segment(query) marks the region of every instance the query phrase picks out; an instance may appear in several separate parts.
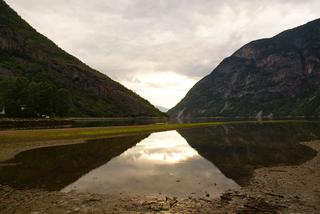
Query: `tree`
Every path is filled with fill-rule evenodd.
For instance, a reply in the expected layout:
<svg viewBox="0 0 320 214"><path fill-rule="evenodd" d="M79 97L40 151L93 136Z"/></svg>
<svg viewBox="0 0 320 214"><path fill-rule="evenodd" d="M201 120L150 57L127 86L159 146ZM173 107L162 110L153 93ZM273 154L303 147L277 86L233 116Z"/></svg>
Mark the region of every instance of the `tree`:
<svg viewBox="0 0 320 214"><path fill-rule="evenodd" d="M39 105L39 98L38 100L39 94L39 86L40 84L33 81L29 83L27 90L27 100L26 104L27 108L26 109L26 113L28 117L36 117L40 116Z"/></svg>
<svg viewBox="0 0 320 214"><path fill-rule="evenodd" d="M39 85L39 89L38 94L36 98L37 100L38 110L41 116L42 115L54 116L54 105L56 97L56 93L57 89L54 85L51 84L46 82L41 82Z"/></svg>
<svg viewBox="0 0 320 214"><path fill-rule="evenodd" d="M67 116L70 110L71 104L71 95L68 90L62 88L58 89L54 84L47 82L38 82L30 81L25 78L11 78L0 82L0 111L2 111L1 104L2 102L6 111L6 115L10 117L41 117L42 115L51 116Z"/></svg>
<svg viewBox="0 0 320 214"><path fill-rule="evenodd" d="M55 113L59 116L67 116L70 110L71 104L71 95L69 91L65 89L59 89L57 92L56 96L55 109Z"/></svg>
<svg viewBox="0 0 320 214"><path fill-rule="evenodd" d="M20 92L16 86L16 79L12 78L11 78L4 80L2 83L2 89L4 104L6 112L6 115L12 117L16 117L20 116L21 112L21 108L19 104L19 96ZM21 84L24 81L20 81Z"/></svg>

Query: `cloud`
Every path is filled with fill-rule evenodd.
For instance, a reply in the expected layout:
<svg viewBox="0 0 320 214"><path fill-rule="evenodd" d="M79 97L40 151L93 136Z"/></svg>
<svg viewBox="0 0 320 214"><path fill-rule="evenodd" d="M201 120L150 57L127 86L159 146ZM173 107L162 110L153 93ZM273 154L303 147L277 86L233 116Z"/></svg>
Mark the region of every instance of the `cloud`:
<svg viewBox="0 0 320 214"><path fill-rule="evenodd" d="M86 63L134 90L156 105L171 107L181 99L195 82L211 72L222 59L230 55L240 47L246 43L259 38L270 37L284 30L300 25L317 18L320 7L320 2L316 0L303 1L297 0L227 0L223 1L213 0L96 0L89 1L83 0L7 0L7 2L33 26L40 32L46 35L64 49L82 60ZM170 78L175 78L174 82L168 82ZM169 79L165 78L165 74L169 75ZM135 80L139 80L140 84L136 84Z"/></svg>

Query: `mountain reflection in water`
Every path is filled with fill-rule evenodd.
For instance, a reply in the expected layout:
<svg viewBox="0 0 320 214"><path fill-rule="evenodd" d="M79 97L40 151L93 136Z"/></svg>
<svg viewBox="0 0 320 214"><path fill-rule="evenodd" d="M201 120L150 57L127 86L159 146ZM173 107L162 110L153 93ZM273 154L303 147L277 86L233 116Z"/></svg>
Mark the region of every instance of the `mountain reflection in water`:
<svg viewBox="0 0 320 214"><path fill-rule="evenodd" d="M244 124L206 127L187 129L143 135L137 135L104 139L90 140L86 143L51 147L35 149L23 152L17 155L11 160L0 163L0 184L20 189L30 189L41 188L49 190L78 191L106 193L127 193L151 195L162 193L168 195L183 196L190 195L205 196L208 192L211 197L217 196L226 189L239 187L247 184L255 168L284 165L300 164L310 159L316 155L315 151L299 143L320 138L320 131L318 123L305 123L291 124Z"/></svg>
<svg viewBox="0 0 320 214"><path fill-rule="evenodd" d="M284 165L295 165L300 164L310 159L316 155L316 151L299 143L302 142L320 139L320 129L319 124L315 123L290 123L286 124L246 124L230 125L179 130L178 132L188 141L189 145L199 152L199 154L214 164L221 170L223 174L232 179L241 186L248 184L253 172L256 168Z"/></svg>
<svg viewBox="0 0 320 214"><path fill-rule="evenodd" d="M48 147L29 150L16 155L14 159L1 163L3 165L0 169L0 184L8 185L18 189L34 189L59 190L63 188L91 170L104 164L133 146L150 135L138 135L134 136L130 136L95 140L90 140L86 143Z"/></svg>

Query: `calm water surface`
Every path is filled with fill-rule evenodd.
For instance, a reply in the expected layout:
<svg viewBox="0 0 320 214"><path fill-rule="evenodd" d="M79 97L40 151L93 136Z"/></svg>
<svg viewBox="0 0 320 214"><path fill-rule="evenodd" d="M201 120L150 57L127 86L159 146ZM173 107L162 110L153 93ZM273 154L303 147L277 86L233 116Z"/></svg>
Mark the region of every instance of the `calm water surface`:
<svg viewBox="0 0 320 214"><path fill-rule="evenodd" d="M171 196L185 197L190 195L204 197L215 197L228 189L235 189L248 184L255 169L265 167L300 164L313 158L316 154L314 150L299 143L302 142L320 139L320 129L318 123L297 124L247 124L205 127L122 137L102 139L93 139L81 144L67 145L35 149L20 153L10 160L0 163L0 183L20 189L42 189L68 192L72 191L98 193L127 193L151 196L162 194Z"/></svg>
<svg viewBox="0 0 320 214"><path fill-rule="evenodd" d="M143 125L151 124L164 123L168 122L168 118L95 118L73 119L68 120L63 121L55 120L51 120L41 121L34 120L28 121L0 121L0 130L8 130L12 129L14 130L47 129L69 128L90 127L96 127L119 126Z"/></svg>
<svg viewBox="0 0 320 214"><path fill-rule="evenodd" d="M234 181L224 176L218 168L213 164L198 154L198 152L189 145L186 140L179 135L176 131L167 131L169 132L153 133L147 138L143 140L134 147L126 151L116 158L83 176L75 182L62 190L67 192L73 190L98 193L130 193L146 195L155 195L160 193L165 195L182 196L194 195L199 196L204 196L208 194L213 197L220 194L227 189L232 189L240 187Z"/></svg>

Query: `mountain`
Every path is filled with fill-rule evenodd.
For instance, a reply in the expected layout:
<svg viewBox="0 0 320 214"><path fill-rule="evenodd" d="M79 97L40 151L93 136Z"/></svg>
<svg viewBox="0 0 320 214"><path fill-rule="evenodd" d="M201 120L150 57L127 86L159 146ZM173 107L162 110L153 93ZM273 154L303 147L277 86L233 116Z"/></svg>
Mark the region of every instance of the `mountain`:
<svg viewBox="0 0 320 214"><path fill-rule="evenodd" d="M285 31L269 39L263 39L251 42L245 45L229 57L225 58L212 72L197 83L177 105L167 113L173 118L208 117L270 117L301 116L316 117L320 117L320 18L306 24L290 30Z"/></svg>
<svg viewBox="0 0 320 214"><path fill-rule="evenodd" d="M155 106L156 108L160 110L160 111L165 113L166 112L170 109L168 109L162 106Z"/></svg>
<svg viewBox="0 0 320 214"><path fill-rule="evenodd" d="M67 53L47 38L36 31L2 0L0 0L0 80L4 81L9 78L19 78L23 77L31 82L40 84L40 86L60 89L64 89L61 94L68 92L71 96L70 116L163 116L163 114L146 100L107 76L91 68L73 56ZM0 91L6 90L4 86ZM48 85L42 84L44 81ZM32 84L34 87L38 84Z"/></svg>

